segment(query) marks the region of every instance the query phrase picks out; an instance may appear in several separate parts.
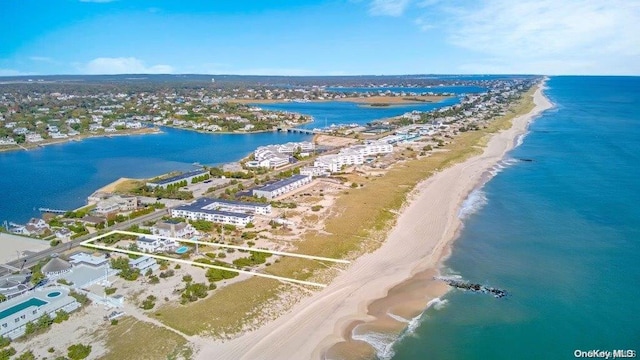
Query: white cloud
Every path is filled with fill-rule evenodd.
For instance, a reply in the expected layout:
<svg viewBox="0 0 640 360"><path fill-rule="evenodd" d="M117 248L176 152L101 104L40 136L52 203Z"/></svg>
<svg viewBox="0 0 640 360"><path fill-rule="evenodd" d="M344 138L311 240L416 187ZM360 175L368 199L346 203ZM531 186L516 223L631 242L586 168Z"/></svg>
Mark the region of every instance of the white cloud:
<svg viewBox="0 0 640 360"><path fill-rule="evenodd" d="M13 69L0 68L0 76L22 76L33 75L32 73L28 73Z"/></svg>
<svg viewBox="0 0 640 360"><path fill-rule="evenodd" d="M428 21L423 17L418 17L414 22L414 23L421 31L425 32L429 30L434 28L435 26Z"/></svg>
<svg viewBox="0 0 640 360"><path fill-rule="evenodd" d="M173 67L166 65L159 64L159 65L148 66L142 61L134 57L118 57L116 58L102 57L91 60L87 64L81 65L79 67L80 72L87 74L162 74L173 73L174 71Z"/></svg>
<svg viewBox="0 0 640 360"><path fill-rule="evenodd" d="M54 63L55 61L51 57L37 56L31 56L30 55L29 60L36 62Z"/></svg>
<svg viewBox="0 0 640 360"><path fill-rule="evenodd" d="M495 69L499 72L513 72L581 74L595 73L640 74L640 2L625 0L517 0L486 0L478 3L462 3L458 6L430 1L425 2L428 7L426 16L439 19L439 25L445 29L445 37L455 46L469 50L477 54L484 54L486 59L464 65L461 69L480 72L484 69Z"/></svg>
<svg viewBox="0 0 640 360"><path fill-rule="evenodd" d="M369 12L371 15L382 16L388 16L397 17L402 15L408 6L411 0L372 0L370 5Z"/></svg>

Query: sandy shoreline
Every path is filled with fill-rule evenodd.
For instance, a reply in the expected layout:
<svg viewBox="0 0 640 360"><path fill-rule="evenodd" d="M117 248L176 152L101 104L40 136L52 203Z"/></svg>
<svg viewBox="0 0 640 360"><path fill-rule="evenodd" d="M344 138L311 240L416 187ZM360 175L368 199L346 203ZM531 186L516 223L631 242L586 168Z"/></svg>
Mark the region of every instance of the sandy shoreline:
<svg viewBox="0 0 640 360"><path fill-rule="evenodd" d="M482 182L484 174L503 158L505 154L515 146L517 137L526 132L529 121L553 105L543 96L541 84L534 94L535 108L527 114L515 118L511 128L493 135L483 153L444 170L421 182L408 197L408 203L402 211L384 244L374 252L360 257L325 289L301 301L287 314L255 331L224 343L203 341L198 358L241 359L277 359L285 357L299 359L320 359L333 345L344 341L347 330L357 321L370 322L376 319L374 302L383 303L393 288L422 272L436 271L445 256L461 225L458 212L462 203L471 191ZM424 288L430 298L441 296L447 289L435 283ZM412 316L408 313L402 317Z"/></svg>
<svg viewBox="0 0 640 360"><path fill-rule="evenodd" d="M204 359L214 356L225 359L277 359L286 354L288 358L322 358L325 351L335 344L345 340L345 330L356 321L372 321L376 318L368 314L368 305L387 296L390 289L424 270L437 268L461 225L458 213L461 204L467 196L482 180L483 175L514 147L517 137L525 132L529 122L542 111L552 107L539 88L534 95L535 108L528 114L515 118L511 128L493 136L482 154L455 165L433 176L419 184L410 196L410 201L403 211L384 245L373 253L362 256L347 270L333 281L330 286L297 304L292 311L260 329L228 342L204 345L198 357ZM446 289L432 293L433 297L443 295Z"/></svg>

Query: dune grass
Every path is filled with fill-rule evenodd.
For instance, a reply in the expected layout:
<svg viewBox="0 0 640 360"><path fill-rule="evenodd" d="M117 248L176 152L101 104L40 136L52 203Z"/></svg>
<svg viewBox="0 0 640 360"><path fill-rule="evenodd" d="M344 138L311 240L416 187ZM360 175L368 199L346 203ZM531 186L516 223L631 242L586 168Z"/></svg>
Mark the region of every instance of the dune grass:
<svg viewBox="0 0 640 360"><path fill-rule="evenodd" d="M135 359L190 359L192 355L192 351L185 338L169 330L147 323L143 322L131 317L125 317L118 320L118 325L109 325L106 336L106 345L109 352L100 359L106 360Z"/></svg>
<svg viewBox="0 0 640 360"><path fill-rule="evenodd" d="M334 205L333 215L326 220L325 229L328 234L311 233L306 235L298 243L296 252L325 257L353 259L362 254L377 249L381 244L386 233L395 222L398 211L403 205L409 192L420 182L436 172L480 153L493 133L510 127L513 118L530 111L533 107L532 95L535 89L531 89L506 114L495 119L484 129L462 133L440 151L419 159L412 159L396 164L382 177L368 178L358 178L357 182L364 187L345 190ZM280 284L276 281L262 278L252 278L220 289L209 297L196 303L178 307L170 306L163 307L161 320L166 324L187 334L228 334L241 331L242 325L251 322L255 314L254 309L260 309L278 296ZM297 258L283 258L264 270L271 274L305 280L318 275L318 270L326 269L328 264Z"/></svg>

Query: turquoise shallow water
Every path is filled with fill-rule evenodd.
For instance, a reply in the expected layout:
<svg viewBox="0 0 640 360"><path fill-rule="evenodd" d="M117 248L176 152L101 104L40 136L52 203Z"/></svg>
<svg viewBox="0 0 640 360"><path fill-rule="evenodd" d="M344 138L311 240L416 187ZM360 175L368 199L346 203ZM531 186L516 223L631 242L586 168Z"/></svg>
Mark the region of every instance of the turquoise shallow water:
<svg viewBox="0 0 640 360"><path fill-rule="evenodd" d="M554 77L548 83L547 96L557 105L533 123L522 145L508 155L512 159L532 158L532 162L512 161L481 189L465 205L466 218L461 236L454 244L452 256L445 263L445 273L456 274L467 280L506 289L510 295L504 299L454 290L444 297L447 303L438 310L428 310L415 331L397 342L393 348L395 360L440 359L572 359L575 349L590 350L640 349L640 197L640 78L620 77Z"/></svg>

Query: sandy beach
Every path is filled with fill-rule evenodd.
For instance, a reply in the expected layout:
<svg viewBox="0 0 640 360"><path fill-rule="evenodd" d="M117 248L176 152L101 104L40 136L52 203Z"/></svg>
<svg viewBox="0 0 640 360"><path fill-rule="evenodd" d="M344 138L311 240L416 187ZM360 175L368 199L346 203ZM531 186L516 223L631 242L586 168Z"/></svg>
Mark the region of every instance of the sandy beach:
<svg viewBox="0 0 640 360"><path fill-rule="evenodd" d="M375 317L385 302L385 297L404 292L401 285L415 276L421 276L424 280L418 290L424 294L419 301L407 300L408 309L394 308L395 314L409 319L418 308L424 309L429 301L444 294L448 288L441 283L428 280L435 274L462 224L457 214L461 205L470 192L482 182L485 174L515 146L517 138L525 132L530 121L552 105L542 92L543 85L539 85L534 95L535 108L530 113L514 118L511 128L493 135L482 154L450 167L421 182L413 191L384 244L377 251L362 256L336 278L328 287L298 303L290 312L256 331L223 343L202 341L198 359L239 359L321 359L334 345L348 340L350 330L362 323L368 326L395 326L393 320Z"/></svg>

